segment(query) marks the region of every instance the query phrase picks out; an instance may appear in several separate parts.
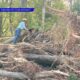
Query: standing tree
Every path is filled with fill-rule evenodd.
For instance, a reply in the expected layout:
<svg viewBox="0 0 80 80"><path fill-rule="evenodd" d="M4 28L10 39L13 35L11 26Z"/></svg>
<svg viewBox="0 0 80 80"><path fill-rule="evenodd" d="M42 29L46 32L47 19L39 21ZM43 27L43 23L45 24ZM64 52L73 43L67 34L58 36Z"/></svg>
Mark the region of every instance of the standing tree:
<svg viewBox="0 0 80 80"><path fill-rule="evenodd" d="M75 0L73 5L72 6L72 11L74 11L78 13L77 15L80 15L80 0Z"/></svg>
<svg viewBox="0 0 80 80"><path fill-rule="evenodd" d="M25 8L27 5L27 0L20 0L20 7ZM25 15L25 13L21 13L21 17L24 17Z"/></svg>
<svg viewBox="0 0 80 80"><path fill-rule="evenodd" d="M46 0L43 0L42 11L42 21L43 31L44 29L45 23L45 19L46 7Z"/></svg>
<svg viewBox="0 0 80 80"><path fill-rule="evenodd" d="M11 18L11 13L10 11L9 16L10 28L11 33L13 36L13 31L12 22L12 18L11 20L12 16ZM11 8L13 0L10 0L9 4L10 3L9 7Z"/></svg>
<svg viewBox="0 0 80 80"><path fill-rule="evenodd" d="M0 38L2 35L2 14L0 14Z"/></svg>

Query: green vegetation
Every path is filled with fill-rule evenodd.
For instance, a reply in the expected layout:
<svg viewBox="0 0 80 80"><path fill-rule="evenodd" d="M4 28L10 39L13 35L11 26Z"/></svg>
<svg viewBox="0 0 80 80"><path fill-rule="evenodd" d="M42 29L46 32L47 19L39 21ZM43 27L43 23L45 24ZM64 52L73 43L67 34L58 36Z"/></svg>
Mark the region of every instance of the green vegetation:
<svg viewBox="0 0 80 80"><path fill-rule="evenodd" d="M79 15L80 11L80 0L75 0L74 4L72 6L72 11L74 11L78 13Z"/></svg>
<svg viewBox="0 0 80 80"><path fill-rule="evenodd" d="M70 80L79 80L77 76L74 74L70 74L69 78L67 79Z"/></svg>
<svg viewBox="0 0 80 80"><path fill-rule="evenodd" d="M22 18L22 17L26 17L28 20L28 24L30 28L34 28L42 30L42 14L43 0L37 1L39 0L33 0L35 1L29 0L28 1L24 3L25 7L34 7L35 9L35 11L34 12L26 13L16 13L18 12L14 13L9 13L11 12L5 13L0 13L0 14L2 17L1 21L2 19L2 27L1 25L2 29L2 36L12 36L11 32L12 34L11 30L11 28L13 32L17 26L19 22ZM48 13L45 13L45 20L44 29L47 30L51 28L55 23L59 23L57 22L61 19L56 15ZM53 8L60 9L65 9L65 5L64 5L62 0L57 1L59 0L56 0L52 1L48 1L45 3ZM11 3L4 2L0 3L0 7L11 7L9 6L14 7L22 7L21 3L20 5L20 0L13 0L15 1L11 1L13 2ZM10 21L11 19L11 23ZM52 4L49 4L50 3Z"/></svg>

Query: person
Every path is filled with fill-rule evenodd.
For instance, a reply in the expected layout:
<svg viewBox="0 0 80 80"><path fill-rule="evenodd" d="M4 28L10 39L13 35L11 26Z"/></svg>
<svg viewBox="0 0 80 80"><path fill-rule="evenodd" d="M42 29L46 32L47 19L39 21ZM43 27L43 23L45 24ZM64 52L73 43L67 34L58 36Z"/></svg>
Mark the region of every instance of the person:
<svg viewBox="0 0 80 80"><path fill-rule="evenodd" d="M27 30L28 32L28 28L27 19L25 18L23 18L21 22L20 22L15 30L15 32L14 37L12 42L14 43L12 44L16 44L18 41L21 35L21 31L23 30Z"/></svg>

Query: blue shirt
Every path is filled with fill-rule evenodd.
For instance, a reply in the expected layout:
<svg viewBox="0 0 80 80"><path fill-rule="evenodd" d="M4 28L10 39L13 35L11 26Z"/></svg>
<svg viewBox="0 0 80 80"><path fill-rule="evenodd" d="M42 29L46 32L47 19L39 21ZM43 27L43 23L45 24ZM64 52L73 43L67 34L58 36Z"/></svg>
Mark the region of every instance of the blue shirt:
<svg viewBox="0 0 80 80"><path fill-rule="evenodd" d="M18 26L17 28L22 29L20 30L26 29L26 25L25 22L21 21Z"/></svg>

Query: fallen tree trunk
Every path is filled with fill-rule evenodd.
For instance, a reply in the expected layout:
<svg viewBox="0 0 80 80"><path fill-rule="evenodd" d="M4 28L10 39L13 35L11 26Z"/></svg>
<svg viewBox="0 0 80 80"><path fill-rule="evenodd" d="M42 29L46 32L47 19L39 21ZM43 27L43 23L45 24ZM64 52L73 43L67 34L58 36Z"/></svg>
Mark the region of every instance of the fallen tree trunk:
<svg viewBox="0 0 80 80"><path fill-rule="evenodd" d="M58 56L54 56L46 55L42 55L30 54L26 54L24 57L29 60L31 60L35 61L35 62L40 64L44 66L51 66L52 63L58 63L59 65L60 61L58 60L57 62Z"/></svg>
<svg viewBox="0 0 80 80"><path fill-rule="evenodd" d="M17 72L13 72L2 70L0 70L0 76L4 77L8 77L13 78L22 79L23 80L24 79L29 80L28 76L23 74L24 73Z"/></svg>
<svg viewBox="0 0 80 80"><path fill-rule="evenodd" d="M10 37L10 38L2 43L6 44L11 43L12 42L14 37Z"/></svg>
<svg viewBox="0 0 80 80"><path fill-rule="evenodd" d="M26 59L35 61L35 62L40 64L44 66L51 66L53 64L55 66L56 66L63 63L67 62L68 64L68 62L73 60L73 58L66 56L62 56L64 55L60 56L54 55L55 56L48 55L44 55L30 54L25 54L24 56Z"/></svg>
<svg viewBox="0 0 80 80"><path fill-rule="evenodd" d="M45 71L37 73L35 76L36 79L41 78L50 77L54 77L54 74L57 74L68 77L69 75L69 73L66 73L59 70L52 70L50 71Z"/></svg>
<svg viewBox="0 0 80 80"><path fill-rule="evenodd" d="M19 43L18 45L20 50L24 53L28 53L32 54L30 53L37 54L46 54L44 55L48 54L48 53L40 48L39 48L36 46L29 43L28 43L22 42L24 43Z"/></svg>

